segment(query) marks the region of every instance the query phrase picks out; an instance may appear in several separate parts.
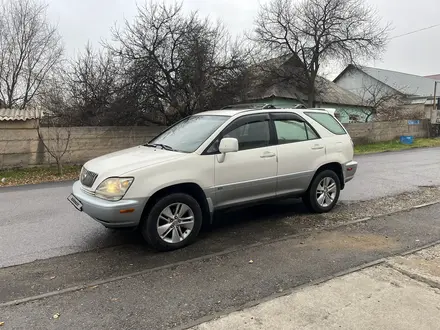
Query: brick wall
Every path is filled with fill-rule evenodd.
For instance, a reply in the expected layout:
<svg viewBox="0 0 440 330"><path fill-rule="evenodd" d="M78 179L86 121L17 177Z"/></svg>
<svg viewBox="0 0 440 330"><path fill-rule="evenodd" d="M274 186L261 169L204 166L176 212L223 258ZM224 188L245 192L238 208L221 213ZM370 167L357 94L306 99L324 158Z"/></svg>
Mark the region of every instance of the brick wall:
<svg viewBox="0 0 440 330"><path fill-rule="evenodd" d="M162 131L165 127L155 126L145 127L79 127L71 128L70 144L63 159L65 163L76 164L81 164L95 157L115 151L144 143ZM11 124L0 126L0 168L22 167L48 164L55 162L46 151L38 136L33 124ZM393 140L397 139L402 135L412 135L416 137L428 137L429 120L422 120L419 125L408 125L407 120L392 122L376 122L345 125L356 144ZM58 135L61 139L60 146L64 145L67 134L65 130ZM53 129L50 131L42 129L42 135L47 138L49 134L54 138Z"/></svg>

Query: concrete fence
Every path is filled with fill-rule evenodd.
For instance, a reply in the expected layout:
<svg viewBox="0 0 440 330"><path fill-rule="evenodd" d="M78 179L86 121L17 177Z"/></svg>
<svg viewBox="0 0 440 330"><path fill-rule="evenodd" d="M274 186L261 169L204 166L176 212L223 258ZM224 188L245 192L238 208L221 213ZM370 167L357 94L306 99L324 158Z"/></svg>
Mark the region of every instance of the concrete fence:
<svg viewBox="0 0 440 330"><path fill-rule="evenodd" d="M389 122L380 122L358 123L345 124L345 126L349 132L353 140L357 144L362 144L386 141L390 141L395 139L399 139L400 136L407 135L413 136L417 138L429 137L430 122L427 118L423 120L401 120Z"/></svg>
<svg viewBox="0 0 440 330"><path fill-rule="evenodd" d="M163 130L165 128L158 126L148 126L146 127L78 127L70 128L70 141L66 153L63 158L64 163L77 164L81 164L95 157L115 151L145 143ZM36 128L30 129L20 128L8 129L2 128L0 131L0 168L22 167L49 164L55 161L49 154L40 140ZM63 149L65 145L68 134L67 129L61 129L51 128L49 129L41 129L41 135L51 150ZM55 140L59 137L58 145Z"/></svg>
<svg viewBox="0 0 440 330"><path fill-rule="evenodd" d="M162 131L165 127L155 126L147 126L145 127L78 127L70 128L70 142L63 158L64 163L81 164L95 157L126 148L144 143ZM12 123L0 127L0 168L24 167L54 163L54 159L48 154L38 136L37 131L33 125L18 125ZM429 125L428 119L417 122L404 121L391 122L377 122L345 125L356 144L393 140L402 135L412 135L416 137L428 137ZM53 146L58 136L61 149L65 144L68 130L55 131L51 129L41 129L43 138L50 143L49 147Z"/></svg>

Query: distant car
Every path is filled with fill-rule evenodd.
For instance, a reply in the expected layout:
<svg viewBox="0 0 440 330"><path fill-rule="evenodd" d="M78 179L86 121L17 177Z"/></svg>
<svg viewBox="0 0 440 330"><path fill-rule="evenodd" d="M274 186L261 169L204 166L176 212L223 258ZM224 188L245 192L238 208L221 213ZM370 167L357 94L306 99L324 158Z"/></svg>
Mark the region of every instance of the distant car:
<svg viewBox="0 0 440 330"><path fill-rule="evenodd" d="M236 109L203 112L187 117L170 127L146 144L95 158L84 165L79 180L73 186L73 192L68 198L74 206L108 228L138 227L150 246L162 251L177 249L194 242L204 221L210 222L215 211L245 204L290 197L301 197L311 211L321 213L331 211L338 200L341 189L354 177L358 165L353 159L353 143L348 133L336 118L326 110L306 109Z"/></svg>

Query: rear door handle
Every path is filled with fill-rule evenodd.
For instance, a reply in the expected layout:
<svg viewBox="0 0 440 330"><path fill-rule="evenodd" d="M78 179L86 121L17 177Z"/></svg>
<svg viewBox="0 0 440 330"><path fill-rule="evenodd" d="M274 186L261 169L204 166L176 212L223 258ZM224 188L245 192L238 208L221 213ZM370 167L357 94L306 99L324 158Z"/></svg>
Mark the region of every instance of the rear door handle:
<svg viewBox="0 0 440 330"><path fill-rule="evenodd" d="M263 153L260 157L261 158L271 158L276 156L276 154L271 152L267 152Z"/></svg>
<svg viewBox="0 0 440 330"><path fill-rule="evenodd" d="M324 146L316 144L312 147L312 150L319 150L324 149Z"/></svg>

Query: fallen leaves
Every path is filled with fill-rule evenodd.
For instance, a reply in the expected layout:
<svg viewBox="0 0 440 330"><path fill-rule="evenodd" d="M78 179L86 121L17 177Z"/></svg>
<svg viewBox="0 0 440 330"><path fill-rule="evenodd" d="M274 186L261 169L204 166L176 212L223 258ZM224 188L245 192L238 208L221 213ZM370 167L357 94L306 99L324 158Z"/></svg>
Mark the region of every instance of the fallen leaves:
<svg viewBox="0 0 440 330"><path fill-rule="evenodd" d="M3 326L4 326L5 322L0 322L0 327Z"/></svg>
<svg viewBox="0 0 440 330"><path fill-rule="evenodd" d="M57 314L54 314L52 318L54 319L58 319L60 317L60 313L55 313Z"/></svg>
<svg viewBox="0 0 440 330"><path fill-rule="evenodd" d="M47 182L51 182L75 180L79 177L81 166L64 166L64 175L57 175L57 167L37 167L18 169L4 170L0 171L0 187L13 186L25 185L30 184L35 184Z"/></svg>

